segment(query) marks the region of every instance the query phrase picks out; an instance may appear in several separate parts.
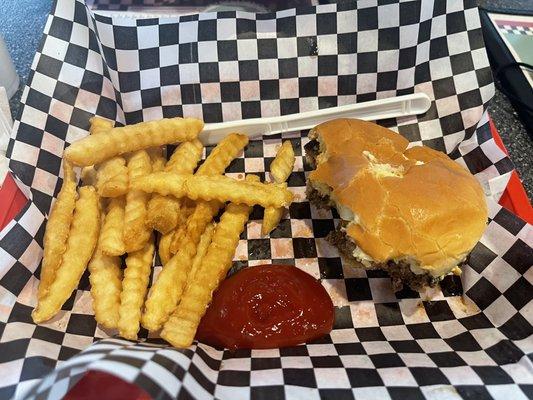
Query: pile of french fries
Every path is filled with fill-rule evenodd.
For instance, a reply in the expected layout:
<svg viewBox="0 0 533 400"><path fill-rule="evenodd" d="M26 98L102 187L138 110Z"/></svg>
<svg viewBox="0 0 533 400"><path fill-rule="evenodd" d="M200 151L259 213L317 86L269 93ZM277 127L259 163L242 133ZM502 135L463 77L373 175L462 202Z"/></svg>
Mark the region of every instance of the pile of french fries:
<svg viewBox="0 0 533 400"><path fill-rule="evenodd" d="M244 180L235 180L222 174L248 143L248 136L233 133L219 143L198 168L204 148L197 138L203 127L203 121L187 118L172 118L115 128L112 122L95 117L91 119L90 135L74 143L64 151L63 184L49 216L44 237L44 249L37 303L32 315L35 324L47 321L57 314L76 288L86 268L89 272L95 319L105 328L116 329L123 338L136 340L141 325L152 332L161 330L160 335L175 347L189 347L192 343L198 326L212 298L212 294L230 269L240 235L246 224L253 205L265 206L262 234L267 234L277 226L294 195L287 189L286 181L293 169L295 158L290 142L283 143L271 165L272 183L261 183L256 175L247 175ZM149 283L158 237L158 250L163 267L149 291ZM167 161L163 151L166 144L181 143ZM81 167L82 186L78 188L75 167ZM218 223L213 220L224 209ZM125 269L121 263L125 254Z"/></svg>

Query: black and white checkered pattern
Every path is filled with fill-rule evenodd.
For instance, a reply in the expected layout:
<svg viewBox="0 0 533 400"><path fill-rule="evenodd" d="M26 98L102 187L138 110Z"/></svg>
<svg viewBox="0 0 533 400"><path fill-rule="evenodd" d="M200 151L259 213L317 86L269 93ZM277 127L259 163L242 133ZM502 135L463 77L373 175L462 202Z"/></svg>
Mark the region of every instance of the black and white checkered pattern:
<svg viewBox="0 0 533 400"><path fill-rule="evenodd" d="M115 11L136 13L138 15L139 12L145 13L170 14L198 13L213 8L209 6L227 5L231 2L231 6L235 7L236 2L227 1L211 2L207 0L86 0L86 3L90 9L101 11ZM254 1L240 2L236 5L241 9L257 12L277 11L282 9L313 5L319 4L319 0L252 0ZM333 0L320 0L321 4L332 2L336 2Z"/></svg>
<svg viewBox="0 0 533 400"><path fill-rule="evenodd" d="M241 398L390 398L491 397L527 398L531 394L531 297L533 228L495 204L514 166L493 142L484 111L493 91L490 70L483 44L477 10L472 2L353 1L261 14L227 12L172 18L140 20L94 16L81 1L59 0L47 23L9 148L10 168L31 189L32 200L24 211L0 235L0 397L58 398L89 369L109 371L139 385L154 397ZM307 140L305 132L285 133L250 142L243 155L232 163L227 174L258 173L264 177L282 139L290 139L296 152L296 167L288 182L296 199L278 228L267 238L260 237L261 210L255 209L237 248L234 269L264 263L293 264L321 280L337 306L335 329L319 342L288 349L227 352L200 345L181 352L167 347L156 338L139 344L112 339L92 343L115 333L102 331L93 320L87 275L56 319L36 327L29 316L35 301L45 217L61 184L61 155L66 145L87 134L88 119L93 113L125 123L179 115L196 116L209 122L293 113L415 92L428 93L433 107L425 115L381 122L417 144L424 144L445 151L477 176L485 189L490 206L490 224L473 252L461 278L447 278L440 289L419 294L408 290L393 294L390 281L383 272L357 270L344 263L324 238L339 216L334 212L318 210L305 201L305 181L309 168L301 155ZM59 364L60 368L35 384Z"/></svg>
<svg viewBox="0 0 533 400"><path fill-rule="evenodd" d="M504 24L506 25L498 25L499 30L503 33L513 34L516 35L520 35L533 36L533 27L524 26L516 25L508 25Z"/></svg>

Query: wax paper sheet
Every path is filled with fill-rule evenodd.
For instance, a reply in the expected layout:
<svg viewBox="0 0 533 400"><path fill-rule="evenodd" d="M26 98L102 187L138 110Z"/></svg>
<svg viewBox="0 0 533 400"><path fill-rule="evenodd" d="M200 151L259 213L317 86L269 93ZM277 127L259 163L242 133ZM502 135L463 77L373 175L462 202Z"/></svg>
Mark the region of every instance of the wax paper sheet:
<svg viewBox="0 0 533 400"><path fill-rule="evenodd" d="M88 370L108 371L142 387L155 398L374 398L394 399L475 397L524 398L531 396L532 370L531 359L531 275L533 232L530 226L495 204L514 166L493 142L485 111L494 89L474 1L390 1L362 0L291 9L269 14L225 12L153 19L113 18L93 14L82 1L58 0L47 22L7 153L12 172L31 189L32 201L0 236L0 397L59 398ZM293 264L321 280L336 305L335 330L318 342L291 348L229 352L197 343L187 350L174 350L155 337L143 343L126 342L99 328L94 321L87 275L56 318L37 327L31 320L39 276L45 218L61 184L62 151L68 144L86 135L90 117L96 114L126 124L180 115L193 116L212 122L288 114L424 91L433 103L425 115L379 122L401 133L413 144L424 144L445 152L476 175L484 188L491 212L487 231L474 249L461 278L446 278L440 290L392 292L390 280L383 272L357 269L344 262L324 238L337 222L337 214L312 207L305 199L305 181L309 168L302 156L307 132L290 132L253 141L230 167L227 174L258 173L263 176L283 139L290 139L298 157L288 185L297 197L279 227L268 237L260 237L261 210L255 210L236 250L235 268L264 263Z"/></svg>

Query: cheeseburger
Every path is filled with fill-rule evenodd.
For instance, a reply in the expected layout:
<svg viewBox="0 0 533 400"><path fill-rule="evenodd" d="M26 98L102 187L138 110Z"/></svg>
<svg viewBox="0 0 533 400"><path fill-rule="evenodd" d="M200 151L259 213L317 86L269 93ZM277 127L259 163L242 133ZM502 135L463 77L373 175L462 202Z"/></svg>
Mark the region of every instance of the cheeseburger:
<svg viewBox="0 0 533 400"><path fill-rule="evenodd" d="M409 142L399 134L373 123L352 119L339 119L320 124L309 132L310 141L305 147L307 159L314 169L308 177L307 194L310 201L318 207L335 207L342 221L335 231L328 234L328 240L346 256L355 260L367 268L386 270L391 277L395 291L406 285L417 291L425 286L433 286L450 273L460 274L460 267L483 233L487 220L487 207L481 186L470 173L443 153L424 146L407 147Z"/></svg>

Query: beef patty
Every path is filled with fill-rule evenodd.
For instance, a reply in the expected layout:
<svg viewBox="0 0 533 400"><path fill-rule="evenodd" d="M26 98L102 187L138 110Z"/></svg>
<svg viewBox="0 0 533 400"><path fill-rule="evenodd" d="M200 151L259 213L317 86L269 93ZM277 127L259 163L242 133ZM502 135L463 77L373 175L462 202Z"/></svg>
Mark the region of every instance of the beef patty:
<svg viewBox="0 0 533 400"><path fill-rule="evenodd" d="M412 272L408 263L401 261L399 262L389 261L385 263L371 262L370 267L365 269L378 269L386 271L389 275L392 281L393 291L401 291L405 285L414 290L420 290L426 286L434 287L440 280L426 273L418 275ZM349 239L345 232L338 227L335 231L330 232L326 238L330 243L337 247L344 256L353 259L353 253L356 247L355 243Z"/></svg>

